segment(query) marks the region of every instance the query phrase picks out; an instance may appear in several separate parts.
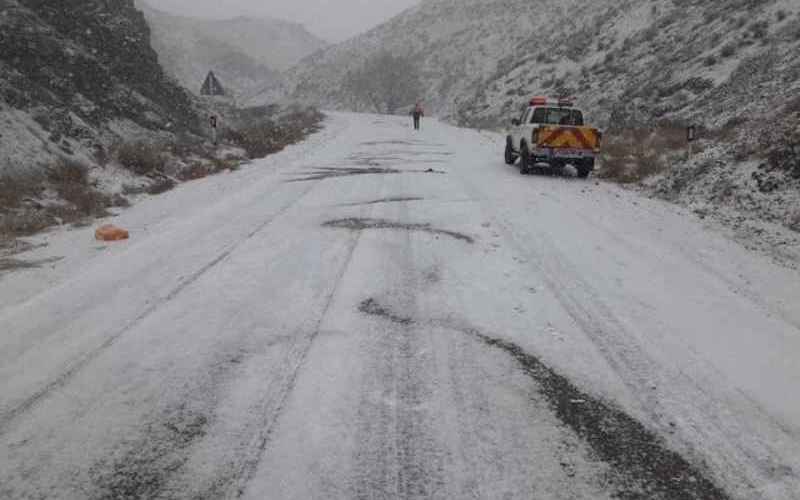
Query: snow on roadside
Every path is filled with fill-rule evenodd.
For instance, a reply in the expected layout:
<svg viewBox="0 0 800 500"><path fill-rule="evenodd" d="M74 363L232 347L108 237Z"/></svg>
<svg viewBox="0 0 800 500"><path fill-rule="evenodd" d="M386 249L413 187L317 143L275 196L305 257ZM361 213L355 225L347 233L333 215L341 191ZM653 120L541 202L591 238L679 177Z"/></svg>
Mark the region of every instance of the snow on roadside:
<svg viewBox="0 0 800 500"><path fill-rule="evenodd" d="M95 259L99 254L118 253L147 237L148 233L159 230L171 220L206 209L224 196L246 188L259 180L280 175L282 166L289 165L329 143L343 127L344 116L327 117L322 130L299 144L289 146L281 152L246 164L239 170L180 184L172 191L159 195L140 195L129 209L114 209L111 216L94 221L89 226L75 225L56 227L37 235L20 240L33 248L15 255L14 259L31 262L47 262L45 266L14 270L11 274L0 272L0 303L7 307L21 303L40 292L65 281ZM131 231L131 241L111 244L94 241L94 228L106 223L113 223ZM99 174L98 181L110 189L121 190L125 184L134 185L141 179L131 175L128 170L112 168Z"/></svg>
<svg viewBox="0 0 800 500"><path fill-rule="evenodd" d="M667 171L644 180L636 190L645 195L658 197L678 204L716 230L724 233L747 248L769 256L785 266L795 269L800 268L800 185L788 176L778 175L763 172L764 161L735 162L725 151L712 147L698 154L690 161L674 165Z"/></svg>

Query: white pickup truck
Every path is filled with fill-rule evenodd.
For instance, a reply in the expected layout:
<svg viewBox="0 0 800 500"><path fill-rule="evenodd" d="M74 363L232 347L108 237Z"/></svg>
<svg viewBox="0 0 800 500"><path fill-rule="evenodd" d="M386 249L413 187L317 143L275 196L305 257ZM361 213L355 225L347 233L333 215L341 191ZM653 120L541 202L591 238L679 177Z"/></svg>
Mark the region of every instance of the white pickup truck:
<svg viewBox="0 0 800 500"><path fill-rule="evenodd" d="M586 178L594 170L595 158L600 151L602 133L596 128L585 126L583 112L573 106L571 102L564 100L551 100L537 96L527 105L520 118L512 121L513 126L507 137L504 159L507 164L513 165L520 159L520 172L524 175L533 172L559 171L568 164L574 166L580 178Z"/></svg>

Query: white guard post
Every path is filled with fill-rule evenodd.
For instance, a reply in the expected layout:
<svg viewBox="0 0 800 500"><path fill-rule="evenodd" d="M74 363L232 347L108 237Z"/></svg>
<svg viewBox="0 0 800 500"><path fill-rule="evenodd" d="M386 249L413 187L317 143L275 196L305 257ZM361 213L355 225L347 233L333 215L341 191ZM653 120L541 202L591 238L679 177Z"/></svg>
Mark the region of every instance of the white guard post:
<svg viewBox="0 0 800 500"><path fill-rule="evenodd" d="M212 139L214 146L218 145L217 133L218 125L218 117L215 115L211 115L209 118L209 124L211 129Z"/></svg>
<svg viewBox="0 0 800 500"><path fill-rule="evenodd" d="M691 160L693 153L693 143L697 138L697 127L694 125L690 125L687 129L688 156Z"/></svg>

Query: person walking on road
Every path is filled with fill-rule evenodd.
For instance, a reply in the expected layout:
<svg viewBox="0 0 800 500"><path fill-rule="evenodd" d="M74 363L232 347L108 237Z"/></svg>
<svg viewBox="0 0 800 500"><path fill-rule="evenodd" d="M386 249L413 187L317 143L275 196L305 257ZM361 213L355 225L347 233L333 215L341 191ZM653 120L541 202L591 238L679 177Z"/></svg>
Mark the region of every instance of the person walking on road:
<svg viewBox="0 0 800 500"><path fill-rule="evenodd" d="M424 109L421 102L417 102L414 109L412 113L414 124L414 129L418 131L420 130L421 120L424 115Z"/></svg>

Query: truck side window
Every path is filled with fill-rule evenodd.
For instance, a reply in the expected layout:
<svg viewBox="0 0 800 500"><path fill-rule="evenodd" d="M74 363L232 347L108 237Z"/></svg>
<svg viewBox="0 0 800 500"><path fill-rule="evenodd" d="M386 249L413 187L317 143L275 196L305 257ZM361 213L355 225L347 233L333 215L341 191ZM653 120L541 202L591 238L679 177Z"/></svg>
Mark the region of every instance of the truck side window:
<svg viewBox="0 0 800 500"><path fill-rule="evenodd" d="M547 108L536 108L531 118L530 123L537 123L542 124L547 123Z"/></svg>
<svg viewBox="0 0 800 500"><path fill-rule="evenodd" d="M523 110L519 120L520 122L520 124L525 124L527 115L530 109L529 107L525 107Z"/></svg>

